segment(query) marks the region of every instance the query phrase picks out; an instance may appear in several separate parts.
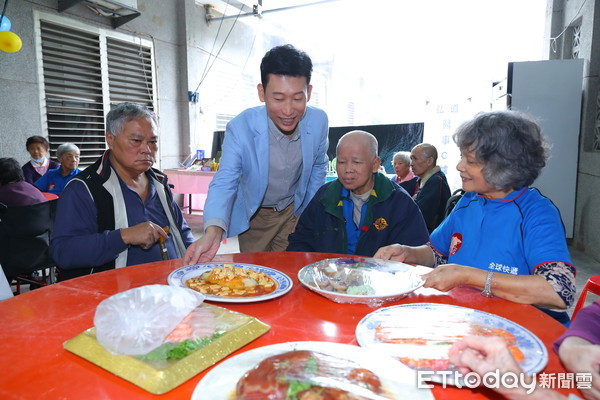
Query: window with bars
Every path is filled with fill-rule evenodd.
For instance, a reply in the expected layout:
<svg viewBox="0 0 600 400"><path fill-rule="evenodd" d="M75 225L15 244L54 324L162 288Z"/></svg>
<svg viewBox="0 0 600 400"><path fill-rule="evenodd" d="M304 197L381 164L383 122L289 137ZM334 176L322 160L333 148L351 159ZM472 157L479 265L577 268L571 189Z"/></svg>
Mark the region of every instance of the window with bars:
<svg viewBox="0 0 600 400"><path fill-rule="evenodd" d="M104 119L111 105L126 101L142 104L154 110L154 92L152 68L152 46L138 38L138 43L111 36L109 31L100 32L86 31L51 21L40 19L40 38L48 135L52 157L59 145L66 142L72 142L80 148L81 154L80 168L93 163L106 149Z"/></svg>

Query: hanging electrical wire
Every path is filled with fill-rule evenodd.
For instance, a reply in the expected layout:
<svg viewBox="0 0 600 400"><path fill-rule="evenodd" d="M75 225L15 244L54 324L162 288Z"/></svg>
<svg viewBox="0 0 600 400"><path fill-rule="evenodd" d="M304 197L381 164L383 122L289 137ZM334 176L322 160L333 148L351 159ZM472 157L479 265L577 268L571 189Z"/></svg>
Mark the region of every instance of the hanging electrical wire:
<svg viewBox="0 0 600 400"><path fill-rule="evenodd" d="M221 28L223 24L223 19L221 19L210 51L204 70L201 75L200 83L199 84L195 91L197 91L204 78L210 63L211 57L213 53ZM224 10L223 12L224 14L227 12L230 2L230 0L228 0Z"/></svg>
<svg viewBox="0 0 600 400"><path fill-rule="evenodd" d="M238 20L243 8L240 8L240 10L232 24L232 25L227 34L220 47L211 64L208 67L208 63L210 63L210 59L213 53L212 48L207 63L208 68L205 67L205 70L202 75L199 83L194 91L197 92L199 88L208 74L209 73L221 52ZM217 39L219 31L215 37L215 40L213 46ZM219 28L220 31L221 24ZM229 0L228 1L229 6ZM222 25L222 19L221 22Z"/></svg>
<svg viewBox="0 0 600 400"><path fill-rule="evenodd" d="M580 15L581 11L586 3L587 1L588 0L584 0L581 5L579 9L575 15L571 20L559 34L555 37L552 37L548 39L551 40L551 48L554 53L558 52L557 51L557 41L567 30L571 25Z"/></svg>
<svg viewBox="0 0 600 400"><path fill-rule="evenodd" d="M6 11L8 0L5 0L1 15L0 16L0 24L1 22L4 17Z"/></svg>

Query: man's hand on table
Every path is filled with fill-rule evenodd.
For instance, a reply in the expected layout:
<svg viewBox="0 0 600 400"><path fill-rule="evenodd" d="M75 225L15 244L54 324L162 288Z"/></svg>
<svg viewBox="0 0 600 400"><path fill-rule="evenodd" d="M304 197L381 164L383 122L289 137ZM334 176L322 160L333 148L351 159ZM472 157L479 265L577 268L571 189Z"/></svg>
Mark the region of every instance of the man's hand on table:
<svg viewBox="0 0 600 400"><path fill-rule="evenodd" d="M398 244L393 244L379 248L373 257L378 258L385 260L391 260L395 261L404 262L407 258L408 247Z"/></svg>
<svg viewBox="0 0 600 400"><path fill-rule="evenodd" d="M190 245L187 250L184 259L184 265L188 265L203 262L209 262L214 258L220 246L224 230L217 226L208 226L205 233L201 238Z"/></svg>
<svg viewBox="0 0 600 400"><path fill-rule="evenodd" d="M127 245L138 245L144 249L148 249L154 245L158 241L160 237L167 239L168 237L167 233L159 226L153 222L147 221L131 227L121 229L120 231L122 239Z"/></svg>

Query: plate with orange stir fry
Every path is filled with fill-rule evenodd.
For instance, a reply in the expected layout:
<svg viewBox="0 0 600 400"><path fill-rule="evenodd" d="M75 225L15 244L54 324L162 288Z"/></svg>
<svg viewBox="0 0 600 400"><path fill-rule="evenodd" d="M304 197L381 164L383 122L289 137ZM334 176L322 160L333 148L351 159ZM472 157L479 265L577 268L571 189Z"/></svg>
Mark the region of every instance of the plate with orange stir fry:
<svg viewBox="0 0 600 400"><path fill-rule="evenodd" d="M238 303L256 302L273 299L282 296L291 290L293 283L289 277L280 271L259 265L236 263L203 263L179 268L170 273L167 279L169 285L184 287L203 293L207 301Z"/></svg>
<svg viewBox="0 0 600 400"><path fill-rule="evenodd" d="M496 336L502 338L507 344L511 352L526 374L532 374L541 371L547 363L548 357L546 347L540 339L524 327L500 316L477 310L458 306L432 303L415 303L382 308L369 314L360 321L356 329L356 337L360 346L384 352L398 359L413 369L431 371L451 371L457 368L448 361L448 352L452 344L469 335L488 336ZM431 380L436 381L436 375L432 375Z"/></svg>

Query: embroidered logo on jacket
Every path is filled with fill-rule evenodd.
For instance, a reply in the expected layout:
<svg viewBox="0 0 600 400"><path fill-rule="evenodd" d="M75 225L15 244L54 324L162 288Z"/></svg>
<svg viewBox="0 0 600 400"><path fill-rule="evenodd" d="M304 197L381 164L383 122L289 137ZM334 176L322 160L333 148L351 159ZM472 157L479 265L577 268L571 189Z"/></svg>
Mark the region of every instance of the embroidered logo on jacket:
<svg viewBox="0 0 600 400"><path fill-rule="evenodd" d="M462 234L457 232L452 235L449 252L450 255L453 255L457 253L462 245L463 240L462 235Z"/></svg>
<svg viewBox="0 0 600 400"><path fill-rule="evenodd" d="M385 229L388 225L387 221L383 218L378 218L373 224L377 230L381 230Z"/></svg>

